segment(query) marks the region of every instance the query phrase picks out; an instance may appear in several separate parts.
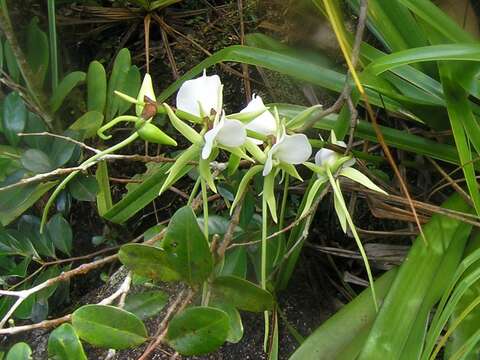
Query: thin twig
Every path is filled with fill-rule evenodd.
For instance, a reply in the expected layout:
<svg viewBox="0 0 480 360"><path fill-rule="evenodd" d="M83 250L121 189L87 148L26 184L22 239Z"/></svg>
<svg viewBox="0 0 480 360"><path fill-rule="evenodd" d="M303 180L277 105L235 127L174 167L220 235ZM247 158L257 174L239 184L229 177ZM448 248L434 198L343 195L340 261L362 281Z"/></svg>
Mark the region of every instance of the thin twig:
<svg viewBox="0 0 480 360"><path fill-rule="evenodd" d="M154 337L155 338L147 347L142 355L138 360L147 360L151 354L164 340L167 333L167 327L169 322L174 315L179 312L183 310L190 302L195 294L195 292L191 289L186 290L182 290L180 294L179 293L167 310L166 314L159 326Z"/></svg>
<svg viewBox="0 0 480 360"><path fill-rule="evenodd" d="M48 132L37 132L35 133L19 133L16 135L21 136L47 136L62 139L71 142L80 146L86 149L95 153L100 153L101 151L86 144L82 142L66 136L61 135Z"/></svg>

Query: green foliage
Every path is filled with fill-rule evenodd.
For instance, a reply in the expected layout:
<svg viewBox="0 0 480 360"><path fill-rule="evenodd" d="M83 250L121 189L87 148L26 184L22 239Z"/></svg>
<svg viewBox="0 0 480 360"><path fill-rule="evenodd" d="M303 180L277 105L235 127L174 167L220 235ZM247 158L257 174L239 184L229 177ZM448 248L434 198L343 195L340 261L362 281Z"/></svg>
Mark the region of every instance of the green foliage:
<svg viewBox="0 0 480 360"><path fill-rule="evenodd" d="M135 315L127 311L108 305L85 305L75 311L72 315L72 325L79 337L83 340L93 345L106 348L121 349L128 348L142 344L147 339L147 331L142 321Z"/></svg>
<svg viewBox="0 0 480 360"><path fill-rule="evenodd" d="M32 359L32 352L30 348L26 343L21 342L16 344L11 348L7 354L6 359L7 360L28 360Z"/></svg>
<svg viewBox="0 0 480 360"><path fill-rule="evenodd" d="M168 299L168 295L162 291L147 291L141 293L128 295L126 299L124 309L134 314L142 320L147 319L155 315L162 310L167 303Z"/></svg>
<svg viewBox="0 0 480 360"><path fill-rule="evenodd" d="M193 307L185 310L174 317L169 324L167 335L167 339L170 346L183 355L199 355L211 352L220 347L227 339L229 327L229 317L224 311L210 307Z"/></svg>
<svg viewBox="0 0 480 360"><path fill-rule="evenodd" d="M63 324L57 328L50 334L48 342L48 356L59 360L88 360L84 352L83 347L73 327L69 324Z"/></svg>
<svg viewBox="0 0 480 360"><path fill-rule="evenodd" d="M218 301L223 303L230 304L240 310L256 312L261 312L273 309L274 301L272 295L258 286L246 280L233 276L225 276L221 277L217 277L212 284L212 297Z"/></svg>

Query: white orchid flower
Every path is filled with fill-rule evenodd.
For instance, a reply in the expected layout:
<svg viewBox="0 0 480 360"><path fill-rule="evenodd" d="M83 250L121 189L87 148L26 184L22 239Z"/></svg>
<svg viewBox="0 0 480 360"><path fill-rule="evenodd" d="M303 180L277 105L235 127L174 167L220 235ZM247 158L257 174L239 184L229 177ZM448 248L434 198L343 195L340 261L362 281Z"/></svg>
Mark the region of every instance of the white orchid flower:
<svg viewBox="0 0 480 360"><path fill-rule="evenodd" d="M342 157L343 159L343 155L339 154L339 153L327 148L322 148L316 153L315 158L315 163L317 166L324 167L333 168ZM351 158L341 165L343 168L350 167L355 164L355 159ZM333 141L333 145L334 144L340 147L346 148L347 146L345 142L341 141Z"/></svg>
<svg viewBox="0 0 480 360"><path fill-rule="evenodd" d="M283 132L276 142L268 152L263 171L263 176L267 176L272 170L275 160L288 164L295 165L301 164L308 160L312 153L312 148L306 135L302 134L287 135L283 128Z"/></svg>
<svg viewBox="0 0 480 360"><path fill-rule="evenodd" d="M246 124L246 129L251 130L255 132L266 136L271 135L275 135L277 132L277 124L275 118L272 113L268 110L266 108L261 97L254 94L251 101L248 104L240 113L244 113L261 111L265 109L263 113ZM253 142L258 145L263 143L262 141L257 139L249 138Z"/></svg>
<svg viewBox="0 0 480 360"><path fill-rule="evenodd" d="M217 114L221 113L222 103L223 86L218 75L207 76L205 69L202 76L198 78L186 81L181 86L177 94L176 103L177 109L198 117L211 116L212 110Z"/></svg>
<svg viewBox="0 0 480 360"><path fill-rule="evenodd" d="M220 119L216 118L213 125L212 129L206 132L204 136L205 143L202 152L202 159L207 159L209 158L215 143L228 147L235 148L241 146L245 143L247 135L245 127L243 123L234 119L227 119L222 111Z"/></svg>

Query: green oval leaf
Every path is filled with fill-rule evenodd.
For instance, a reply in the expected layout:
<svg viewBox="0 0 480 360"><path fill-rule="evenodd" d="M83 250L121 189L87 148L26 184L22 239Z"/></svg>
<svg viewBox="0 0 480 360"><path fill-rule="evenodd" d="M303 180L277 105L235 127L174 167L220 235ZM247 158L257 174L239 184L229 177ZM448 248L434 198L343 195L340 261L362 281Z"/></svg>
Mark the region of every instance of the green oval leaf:
<svg viewBox="0 0 480 360"><path fill-rule="evenodd" d="M16 135L24 130L27 119L27 110L23 101L19 93L15 92L10 92L5 98L3 105L3 113L2 122L3 132L7 139L10 144L16 147L21 139Z"/></svg>
<svg viewBox="0 0 480 360"><path fill-rule="evenodd" d="M215 279L212 284L212 297L218 299L222 302L230 304L241 310L255 312L260 312L272 309L274 304L273 296L269 292L254 284L246 280L233 276L222 276Z"/></svg>
<svg viewBox="0 0 480 360"><path fill-rule="evenodd" d="M168 261L172 268L181 275L184 280L190 284L200 284L208 278L213 269L213 261L208 242L198 224L197 219L191 207L186 206L177 210L171 219L165 236L162 242L162 246L168 257Z"/></svg>
<svg viewBox="0 0 480 360"><path fill-rule="evenodd" d="M229 319L226 313L221 310L209 307L193 307L185 310L181 313L176 315L171 321L168 328L167 339L170 345L182 355L199 355L211 352L219 348L225 341L227 337L229 329Z"/></svg>
<svg viewBox="0 0 480 360"><path fill-rule="evenodd" d="M27 360L32 359L31 354L32 356L32 352L28 344L24 343L25 342L21 342L16 344L9 350L9 351L6 357L6 360Z"/></svg>
<svg viewBox="0 0 480 360"><path fill-rule="evenodd" d="M141 293L128 295L126 299L124 309L136 315L141 319L146 319L156 314L161 311L166 304L168 300L168 296L165 292L161 291L149 291Z"/></svg>
<svg viewBox="0 0 480 360"><path fill-rule="evenodd" d="M76 176L69 184L69 189L72 196L76 199L80 201L93 201L96 199L96 195L98 191L98 184L94 176Z"/></svg>
<svg viewBox="0 0 480 360"><path fill-rule="evenodd" d="M97 111L89 111L80 117L71 125L70 125L69 129L74 130L80 132L83 139L85 139L96 136L97 130L101 127L104 118L103 114Z"/></svg>
<svg viewBox="0 0 480 360"><path fill-rule="evenodd" d="M128 49L124 48L125 49L120 50L118 54L115 59L112 70L108 85L107 104L106 112L105 113L106 121L110 121L118 112L120 102L124 101L114 94L114 91L117 91L123 88L124 82L125 82L131 67L131 57L130 53Z"/></svg>
<svg viewBox="0 0 480 360"><path fill-rule="evenodd" d="M124 349L136 346L141 344L146 340L147 334L145 326L141 320L133 314L124 310L108 305L86 305L75 311L72 315L72 324L78 335L82 339L95 346L116 349Z"/></svg>
<svg viewBox="0 0 480 360"><path fill-rule="evenodd" d="M27 28L27 32L26 57L35 78L39 87L43 86L48 68L49 62L49 48L47 35L38 27L38 19L34 17Z"/></svg>
<svg viewBox="0 0 480 360"><path fill-rule="evenodd" d="M70 324L66 323L57 328L50 334L48 342L48 356L58 360L88 360L84 352L83 347L74 329Z"/></svg>
<svg viewBox="0 0 480 360"><path fill-rule="evenodd" d="M70 73L64 77L57 87L53 93L50 101L50 105L52 112L56 112L60 107L65 99L68 95L79 83L84 82L86 78L86 73L79 71L74 72Z"/></svg>
<svg viewBox="0 0 480 360"><path fill-rule="evenodd" d="M19 83L20 77L20 70L17 63L16 58L11 47L10 43L7 41L5 41L4 49L4 53L8 72L11 78L15 83Z"/></svg>
<svg viewBox="0 0 480 360"><path fill-rule="evenodd" d="M92 61L89 66L87 74L87 107L88 111L95 111L103 114L105 109L107 90L107 84L106 73L104 67L100 62L96 61Z"/></svg>
<svg viewBox="0 0 480 360"><path fill-rule="evenodd" d="M140 244L128 244L123 246L122 246L118 254L121 262L128 268L136 274L156 280L167 281L181 280L181 275L171 268L168 262L166 254L164 250L152 246Z"/></svg>
<svg viewBox="0 0 480 360"><path fill-rule="evenodd" d="M69 223L65 220L61 214L55 214L48 223L46 228L48 235L57 249L68 255L71 255L72 243L73 234Z"/></svg>
<svg viewBox="0 0 480 360"><path fill-rule="evenodd" d="M24 168L35 173L45 173L51 171L53 167L49 158L47 154L40 150L36 149L29 149L24 152L21 158L21 161Z"/></svg>
<svg viewBox="0 0 480 360"><path fill-rule="evenodd" d="M233 343L238 343L243 337L244 332L242 320L239 311L235 307L230 304L220 303L217 303L210 305L221 310L225 312L229 318L229 329L226 341Z"/></svg>

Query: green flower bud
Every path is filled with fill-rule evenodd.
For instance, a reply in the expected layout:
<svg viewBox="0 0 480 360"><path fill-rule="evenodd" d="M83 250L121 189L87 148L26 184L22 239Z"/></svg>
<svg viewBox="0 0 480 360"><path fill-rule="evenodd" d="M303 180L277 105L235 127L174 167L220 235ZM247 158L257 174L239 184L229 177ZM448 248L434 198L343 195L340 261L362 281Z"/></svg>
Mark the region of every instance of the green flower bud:
<svg viewBox="0 0 480 360"><path fill-rule="evenodd" d="M156 126L148 122L139 121L134 125L140 137L144 140L154 143L169 145L173 146L177 146L177 142L172 138L166 134Z"/></svg>

